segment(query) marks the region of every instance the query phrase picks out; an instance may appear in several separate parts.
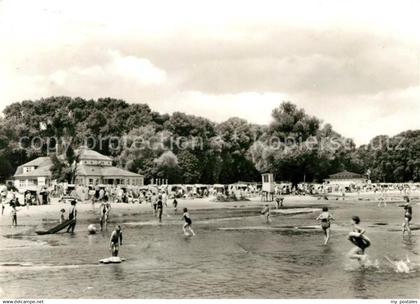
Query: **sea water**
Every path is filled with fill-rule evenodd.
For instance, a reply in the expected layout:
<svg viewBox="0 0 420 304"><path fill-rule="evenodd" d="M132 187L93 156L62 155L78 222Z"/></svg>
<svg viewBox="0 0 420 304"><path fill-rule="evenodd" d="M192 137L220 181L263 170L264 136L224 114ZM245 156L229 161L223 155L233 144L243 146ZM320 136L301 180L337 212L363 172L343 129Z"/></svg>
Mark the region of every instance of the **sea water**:
<svg viewBox="0 0 420 304"><path fill-rule="evenodd" d="M338 221L332 227L330 244L323 246L323 232L318 229L298 229L314 225L317 213L273 216L270 225L259 214L260 208L248 206L227 209L189 210L197 237L187 237L183 235L181 213L175 214L170 209L163 217L161 226L149 211L117 217L112 215L108 231L100 232L94 235L88 235L87 226L97 220L93 214L91 219L79 221L74 235L63 233L52 235L38 236L32 231L18 237L38 245L18 245L0 249L0 298L218 298L418 298L420 287L420 262L418 236L420 231L414 231L412 237L403 238L400 229L402 218L402 209L393 204L380 209L374 203L346 202L331 204L330 210ZM368 258L363 268L357 261L350 261L346 256L353 245L347 240L352 215L359 215L373 245L367 250ZM115 223L122 224L124 241L119 255L127 260L120 264L104 265L97 263L100 259L109 257L109 237ZM408 271L399 271L394 261L407 263ZM316 201L313 207L317 208L329 203ZM414 206L414 223L420 209Z"/></svg>

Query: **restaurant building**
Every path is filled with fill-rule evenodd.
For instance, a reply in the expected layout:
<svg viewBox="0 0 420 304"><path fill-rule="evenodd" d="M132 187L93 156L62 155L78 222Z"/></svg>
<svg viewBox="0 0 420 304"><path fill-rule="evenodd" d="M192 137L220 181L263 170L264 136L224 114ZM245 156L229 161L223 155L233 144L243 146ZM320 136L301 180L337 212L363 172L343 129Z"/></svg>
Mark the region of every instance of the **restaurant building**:
<svg viewBox="0 0 420 304"><path fill-rule="evenodd" d="M119 186L144 186L144 176L116 167L112 165L112 159L95 151L83 147L75 153L79 155L76 172L75 184L85 186L102 184ZM15 186L18 190L34 189L38 189L43 186L50 186L52 182L51 168L53 164L50 157L40 157L18 167L14 176Z"/></svg>

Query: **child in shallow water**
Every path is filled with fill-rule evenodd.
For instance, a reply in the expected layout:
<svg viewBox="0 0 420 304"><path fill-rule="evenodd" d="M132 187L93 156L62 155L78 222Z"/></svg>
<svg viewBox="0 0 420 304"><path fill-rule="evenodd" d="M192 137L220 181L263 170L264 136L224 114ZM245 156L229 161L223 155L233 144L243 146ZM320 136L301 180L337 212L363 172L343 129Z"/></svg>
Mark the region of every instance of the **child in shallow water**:
<svg viewBox="0 0 420 304"><path fill-rule="evenodd" d="M117 257L119 253L119 249L122 244L123 238L121 229L120 225L116 225L115 229L114 230L111 235L110 240L110 247L111 253L113 257Z"/></svg>
<svg viewBox="0 0 420 304"><path fill-rule="evenodd" d="M330 231L331 221L333 221L335 220L333 216L329 213L328 208L329 207L323 207L322 212L318 217L316 220L319 221L321 221L321 226L324 232L325 237L324 241L324 245L326 245L328 242L330 238Z"/></svg>
<svg viewBox="0 0 420 304"><path fill-rule="evenodd" d="M366 258L365 251L371 244L371 243L368 237L366 237L365 232L367 232L363 228L359 226L360 222L360 218L357 216L353 216L352 219L352 225L353 229L352 230L349 234L349 239L355 246L349 253L350 260L351 259L355 259L362 263L365 259Z"/></svg>
<svg viewBox="0 0 420 304"><path fill-rule="evenodd" d="M410 236L411 234L411 232L410 223L412 219L412 207L411 207L408 202L405 206L404 204L404 221L402 225L402 231L404 236L405 232L406 230Z"/></svg>
<svg viewBox="0 0 420 304"><path fill-rule="evenodd" d="M16 209L16 205L14 203L12 204L11 205L12 209L11 213L12 221L12 226L16 227L17 225L17 212L20 210Z"/></svg>
<svg viewBox="0 0 420 304"><path fill-rule="evenodd" d="M189 215L188 210L187 208L184 208L183 212L184 210L183 218L185 221L184 225L183 226L183 230L185 235L189 235L190 234L186 231L188 230L194 237L195 235L195 234L191 226L192 226L192 221Z"/></svg>
<svg viewBox="0 0 420 304"><path fill-rule="evenodd" d="M266 204L263 209L262 208L261 214L265 216L266 219L266 223L271 223L270 214L270 208L268 204Z"/></svg>

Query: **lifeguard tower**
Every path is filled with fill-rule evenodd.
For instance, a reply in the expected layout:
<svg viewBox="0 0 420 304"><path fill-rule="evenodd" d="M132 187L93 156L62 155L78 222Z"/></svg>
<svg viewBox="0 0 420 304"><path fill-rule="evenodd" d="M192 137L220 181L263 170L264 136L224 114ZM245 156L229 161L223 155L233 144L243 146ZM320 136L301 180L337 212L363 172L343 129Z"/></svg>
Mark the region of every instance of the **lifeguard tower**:
<svg viewBox="0 0 420 304"><path fill-rule="evenodd" d="M262 200L265 201L274 201L275 187L274 177L272 173L264 173L266 174L262 174Z"/></svg>

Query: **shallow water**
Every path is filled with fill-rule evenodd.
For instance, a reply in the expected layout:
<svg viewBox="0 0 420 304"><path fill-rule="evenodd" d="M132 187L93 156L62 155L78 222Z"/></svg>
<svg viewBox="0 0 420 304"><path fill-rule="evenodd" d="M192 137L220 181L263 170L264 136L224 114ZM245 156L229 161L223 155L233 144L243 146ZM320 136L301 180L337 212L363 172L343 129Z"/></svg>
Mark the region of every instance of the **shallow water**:
<svg viewBox="0 0 420 304"><path fill-rule="evenodd" d="M401 233L393 230L399 229L402 210L394 205L379 209L374 203L357 204L346 202L336 208L332 207L331 211L338 220L333 227L331 243L322 247L323 233L317 229L298 229L294 227L312 226L318 213L273 216L271 225L265 224L264 219L257 214L260 208L248 207L227 209L189 210L197 237L185 237L182 232L181 214L174 215L171 209L163 218L163 225L158 225L151 213L127 214L121 217L111 217L111 228L115 222L122 223L124 240L120 255L128 260L120 264L106 265L98 264L99 260L109 256L108 241L112 229L93 235L87 235L87 225L94 221L79 221L74 236L64 233L42 236L31 233L8 237L34 242L35 246L1 248L0 253L0 297L39 298L418 298L420 287L420 260L417 230L411 238L402 238ZM353 247L346 237L350 227L350 218L355 212L359 215L373 245L367 250L369 266L362 269L357 262L346 259L346 254ZM395 260L410 260L410 273L400 273L385 257ZM414 223L420 209L414 206Z"/></svg>

